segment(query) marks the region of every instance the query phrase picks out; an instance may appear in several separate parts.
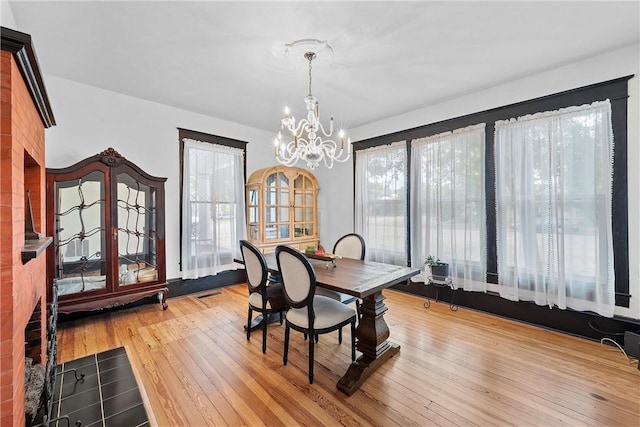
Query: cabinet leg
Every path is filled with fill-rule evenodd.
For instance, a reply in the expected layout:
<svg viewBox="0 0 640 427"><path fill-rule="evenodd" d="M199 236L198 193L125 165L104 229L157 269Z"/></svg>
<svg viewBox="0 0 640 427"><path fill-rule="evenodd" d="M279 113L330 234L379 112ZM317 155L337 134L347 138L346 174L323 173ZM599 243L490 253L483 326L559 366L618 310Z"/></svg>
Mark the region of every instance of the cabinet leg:
<svg viewBox="0 0 640 427"><path fill-rule="evenodd" d="M166 302L167 292L166 288L165 290L159 291L157 294L158 300L161 305L162 305L162 309L165 310L168 308L168 304Z"/></svg>

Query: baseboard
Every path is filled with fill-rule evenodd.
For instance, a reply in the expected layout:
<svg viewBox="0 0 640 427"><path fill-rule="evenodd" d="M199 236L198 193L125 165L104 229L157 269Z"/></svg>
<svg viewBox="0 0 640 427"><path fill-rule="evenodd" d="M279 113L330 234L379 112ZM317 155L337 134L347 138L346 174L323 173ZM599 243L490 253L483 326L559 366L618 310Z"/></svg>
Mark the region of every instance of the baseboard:
<svg viewBox="0 0 640 427"><path fill-rule="evenodd" d="M564 310L545 306L539 306L531 302L523 301L514 302L488 293L466 291L458 289L455 296L455 301L457 305L556 331L593 340L599 340L605 337L610 338L623 345L623 336L626 331L640 331L640 320L615 317L611 318L606 318L594 313L576 311L568 309ZM406 284L395 285L393 289L421 296L435 298L435 287L418 282L410 282ZM440 288L439 297L441 301L450 302L454 291L449 288Z"/></svg>

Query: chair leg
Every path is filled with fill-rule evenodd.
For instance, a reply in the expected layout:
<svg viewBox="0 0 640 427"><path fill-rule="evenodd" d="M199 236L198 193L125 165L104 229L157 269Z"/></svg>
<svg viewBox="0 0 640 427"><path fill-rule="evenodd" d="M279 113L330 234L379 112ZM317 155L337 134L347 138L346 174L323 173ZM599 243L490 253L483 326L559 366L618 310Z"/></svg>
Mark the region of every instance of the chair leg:
<svg viewBox="0 0 640 427"><path fill-rule="evenodd" d="M250 340L251 331L252 311L251 306L249 306L248 311L248 315L246 327L246 336L247 340Z"/></svg>
<svg viewBox="0 0 640 427"><path fill-rule="evenodd" d="M338 339L340 345L342 342L342 329L341 327L338 331Z"/></svg>
<svg viewBox="0 0 640 427"><path fill-rule="evenodd" d="M319 334L315 334L315 343L318 343L319 341Z"/></svg>
<svg viewBox="0 0 640 427"><path fill-rule="evenodd" d="M281 326L283 323L283 311L280 311L279 317L280 323Z"/></svg>
<svg viewBox="0 0 640 427"><path fill-rule="evenodd" d="M310 384L313 384L313 380L314 374L313 370L314 366L314 341L313 339L309 339L309 380ZM316 336L317 339L317 333L315 336Z"/></svg>
<svg viewBox="0 0 640 427"><path fill-rule="evenodd" d="M351 337L352 357L352 361L355 361L356 357L355 348L356 340L356 336L355 331L356 333L355 323L355 319L354 319L351 324Z"/></svg>
<svg viewBox="0 0 640 427"><path fill-rule="evenodd" d="M283 356L283 363L286 367L288 360L288 353L289 341L290 329L288 325L288 323L285 327L284 349Z"/></svg>
<svg viewBox="0 0 640 427"><path fill-rule="evenodd" d="M358 299L357 298L355 302L356 306L356 313L358 322L359 322L361 317L360 310L360 303Z"/></svg>
<svg viewBox="0 0 640 427"><path fill-rule="evenodd" d="M263 336L262 351L264 355L266 352L267 329L267 325L269 316L267 312L265 310L263 313Z"/></svg>

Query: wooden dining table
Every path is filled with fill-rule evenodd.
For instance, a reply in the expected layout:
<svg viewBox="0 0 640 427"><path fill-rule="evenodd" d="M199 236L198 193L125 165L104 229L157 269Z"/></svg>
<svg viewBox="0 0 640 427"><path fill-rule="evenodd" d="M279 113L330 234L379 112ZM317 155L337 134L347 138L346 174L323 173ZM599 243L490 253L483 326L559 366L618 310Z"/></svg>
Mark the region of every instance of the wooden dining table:
<svg viewBox="0 0 640 427"><path fill-rule="evenodd" d="M383 290L398 283L406 282L410 278L420 273L419 269L368 261L337 257L330 262L319 259L308 259L315 269L316 285L361 299L360 310L361 317L356 330L357 350L363 354L350 365L345 374L337 383L337 389L351 396L363 383L374 372L387 360L399 352L401 346L388 340L390 333L388 326L384 319L384 315L388 309L384 302ZM265 254L268 269L277 274L278 269L275 254Z"/></svg>

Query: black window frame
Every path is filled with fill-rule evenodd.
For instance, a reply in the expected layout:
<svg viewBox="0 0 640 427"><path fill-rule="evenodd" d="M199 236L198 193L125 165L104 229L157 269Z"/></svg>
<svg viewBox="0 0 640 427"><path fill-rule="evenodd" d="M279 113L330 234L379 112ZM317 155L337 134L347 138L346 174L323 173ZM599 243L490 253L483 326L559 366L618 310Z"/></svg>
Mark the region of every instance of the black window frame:
<svg viewBox="0 0 640 427"><path fill-rule="evenodd" d="M180 211L179 215L180 227L180 242L182 242L183 236L182 224L183 216L183 181L184 159L184 139L188 139L235 148L243 150L243 176L245 184L247 180L246 153L246 149L248 142L201 132L177 127L178 131L179 151L179 160L180 170L179 174L180 198ZM180 244L179 257L179 266L181 272L182 270L182 244ZM245 198L246 200L246 191Z"/></svg>
<svg viewBox="0 0 640 427"><path fill-rule="evenodd" d="M495 171L494 150L495 122L541 112L588 104L609 99L611 105L614 142L612 209L612 218L615 282L615 306L629 307L630 300L629 275L629 262L627 145L627 116L628 82L632 75L622 77L553 94L445 120L359 141L353 143L354 196L355 194L355 167L357 152L367 148L402 141L406 143L408 166L411 162L411 148L413 140L485 122L485 177L487 236L487 283L498 283L497 263ZM411 265L411 244L410 221L411 185L408 172L406 185L407 193L407 265Z"/></svg>

